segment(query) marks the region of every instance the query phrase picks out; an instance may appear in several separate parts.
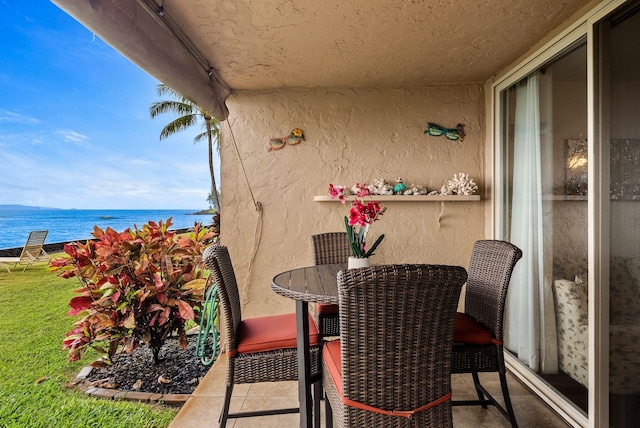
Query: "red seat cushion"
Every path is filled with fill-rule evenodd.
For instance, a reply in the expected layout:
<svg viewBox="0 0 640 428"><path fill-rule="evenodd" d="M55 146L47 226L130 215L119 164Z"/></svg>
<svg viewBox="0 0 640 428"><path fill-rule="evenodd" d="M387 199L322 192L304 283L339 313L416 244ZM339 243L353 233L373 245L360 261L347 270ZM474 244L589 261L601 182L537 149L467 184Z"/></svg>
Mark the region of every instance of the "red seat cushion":
<svg viewBox="0 0 640 428"><path fill-rule="evenodd" d="M296 322L295 313L280 315L259 317L242 320L239 326L237 334L237 351L243 353L260 352L288 348L296 348L297 344L296 335ZM319 331L309 315L309 335L310 345L318 345L320 341Z"/></svg>
<svg viewBox="0 0 640 428"><path fill-rule="evenodd" d="M339 312L339 306L334 304L318 303L316 305L316 310L319 315L338 314Z"/></svg>
<svg viewBox="0 0 640 428"><path fill-rule="evenodd" d="M472 317L464 313L458 313L456 315L454 337L453 341L457 343L486 344L496 343L490 331Z"/></svg>
<svg viewBox="0 0 640 428"><path fill-rule="evenodd" d="M333 340L335 341L325 342L323 349L323 359L329 371L332 381L336 387L339 396L342 396L342 376L341 355L340 340Z"/></svg>
<svg viewBox="0 0 640 428"><path fill-rule="evenodd" d="M323 347L323 360L328 370L332 383L335 385L337 393L342 403L348 406L372 412L393 416L411 418L414 414L450 400L452 395L451 392L425 405L411 410L395 409L384 409L359 402L344 397L342 387L341 345L339 340L326 342Z"/></svg>

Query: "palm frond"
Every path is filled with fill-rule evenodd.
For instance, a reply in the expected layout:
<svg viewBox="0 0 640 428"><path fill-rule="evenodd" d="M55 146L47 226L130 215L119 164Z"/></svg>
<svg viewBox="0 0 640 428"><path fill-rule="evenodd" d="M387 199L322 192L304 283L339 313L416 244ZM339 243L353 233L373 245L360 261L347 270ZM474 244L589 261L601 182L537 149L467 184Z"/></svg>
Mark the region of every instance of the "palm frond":
<svg viewBox="0 0 640 428"><path fill-rule="evenodd" d="M152 104L149 111L152 118L165 113L174 113L180 115L200 114L196 106L178 101L168 100L162 100L164 101L155 102Z"/></svg>
<svg viewBox="0 0 640 428"><path fill-rule="evenodd" d="M159 97L160 96L161 97L165 95L169 95L171 97L182 101L187 100L184 96L179 93L172 88L165 84L162 83L157 85L156 89Z"/></svg>
<svg viewBox="0 0 640 428"><path fill-rule="evenodd" d="M194 114L179 117L168 124L161 130L160 137L161 140L167 138L172 135L176 133L184 130L189 128L195 124L198 120L199 115Z"/></svg>

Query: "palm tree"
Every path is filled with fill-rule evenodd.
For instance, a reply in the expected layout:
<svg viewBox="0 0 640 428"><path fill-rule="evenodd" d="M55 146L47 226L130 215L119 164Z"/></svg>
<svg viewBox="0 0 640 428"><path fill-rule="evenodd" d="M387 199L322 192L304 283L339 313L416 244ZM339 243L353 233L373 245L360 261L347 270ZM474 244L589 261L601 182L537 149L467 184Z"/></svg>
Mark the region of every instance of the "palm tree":
<svg viewBox="0 0 640 428"><path fill-rule="evenodd" d="M211 193L206 200L213 202L215 210L220 211L220 203L214 174L213 157L213 149L214 143L219 153L219 142L220 124L211 114L199 107L190 100L181 95L165 84L159 84L157 87L157 92L159 96L169 95L175 99L171 100L164 100L153 103L150 108L150 114L152 119L161 114L171 112L180 116L168 124L163 128L160 134L160 141L178 132L187 129L203 120L205 131L197 135L194 139L194 144L206 138L208 142L209 168L211 179Z"/></svg>

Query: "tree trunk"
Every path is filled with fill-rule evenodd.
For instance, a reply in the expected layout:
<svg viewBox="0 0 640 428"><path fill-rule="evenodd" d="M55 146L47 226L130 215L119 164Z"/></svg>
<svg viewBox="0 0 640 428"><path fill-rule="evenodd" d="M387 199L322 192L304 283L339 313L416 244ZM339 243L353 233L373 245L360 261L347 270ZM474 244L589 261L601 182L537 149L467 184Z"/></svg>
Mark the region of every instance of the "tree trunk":
<svg viewBox="0 0 640 428"><path fill-rule="evenodd" d="M208 146L209 166L211 179L212 189L211 191L216 210L220 211L220 203L215 179L213 161L213 144L211 132L211 117L205 115L206 126L208 141Z"/></svg>

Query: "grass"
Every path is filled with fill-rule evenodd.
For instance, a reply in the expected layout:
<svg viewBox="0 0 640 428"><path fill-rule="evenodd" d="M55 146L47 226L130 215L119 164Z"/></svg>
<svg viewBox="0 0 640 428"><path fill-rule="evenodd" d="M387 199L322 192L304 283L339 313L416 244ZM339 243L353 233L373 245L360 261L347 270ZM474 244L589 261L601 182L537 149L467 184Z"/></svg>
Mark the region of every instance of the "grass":
<svg viewBox="0 0 640 428"><path fill-rule="evenodd" d="M68 388L64 385L73 379L82 368L98 356L90 351L80 362L67 363L67 352L62 350L61 344L65 334L71 327L74 319L66 315L69 302L79 284L75 279L64 280L49 272L47 263L39 263L22 272L22 266L9 273L2 267L0 273L0 428L27 427L32 428L47 427L167 427L176 414L177 408L133 402L98 399Z"/></svg>

